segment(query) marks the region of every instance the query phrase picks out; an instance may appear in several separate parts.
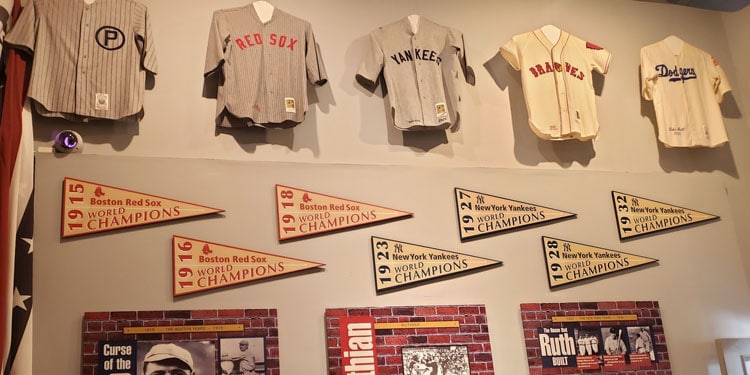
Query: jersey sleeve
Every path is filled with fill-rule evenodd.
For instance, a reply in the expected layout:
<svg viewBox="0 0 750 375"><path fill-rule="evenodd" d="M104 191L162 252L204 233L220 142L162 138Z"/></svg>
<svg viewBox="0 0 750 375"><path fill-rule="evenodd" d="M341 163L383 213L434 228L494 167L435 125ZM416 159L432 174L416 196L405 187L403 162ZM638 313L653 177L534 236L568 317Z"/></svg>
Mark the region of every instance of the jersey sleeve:
<svg viewBox="0 0 750 375"><path fill-rule="evenodd" d="M520 63L518 49L517 37L514 37L510 40L500 48L500 53L505 60L516 70L519 71L520 69Z"/></svg>
<svg viewBox="0 0 750 375"><path fill-rule="evenodd" d="M723 100L723 95L727 92L731 91L731 87L729 83L725 73L715 58L710 57L711 61L709 66L712 66L714 70L713 79L713 84L714 92L716 96L716 101L720 104Z"/></svg>
<svg viewBox="0 0 750 375"><path fill-rule="evenodd" d="M611 59L611 53L607 50L595 44L590 42L586 42L586 48L589 52L590 57L591 61L591 68L596 71L602 74L606 74L608 71Z"/></svg>
<svg viewBox="0 0 750 375"><path fill-rule="evenodd" d="M35 1L30 1L23 9L18 19L5 37L5 44L9 47L18 48L33 54L35 49L37 18L36 13L36 7L37 5Z"/></svg>
<svg viewBox="0 0 750 375"><path fill-rule="evenodd" d="M656 74L655 70L650 68L654 65L651 60L647 49L645 47L641 49L640 55L641 63L640 67L641 85L641 89L643 98L647 100L653 100L653 93L654 87L656 83Z"/></svg>
<svg viewBox="0 0 750 375"><path fill-rule="evenodd" d="M476 81L475 74L473 69L469 62L466 52L465 43L464 39L463 34L456 30L451 29L450 36L452 46L457 49L457 56L463 72L467 83L474 85Z"/></svg>
<svg viewBox="0 0 750 375"><path fill-rule="evenodd" d="M384 53L374 33L371 33L369 37L370 42L369 45L369 49L357 72L356 77L359 81L364 83L369 86L374 87L376 84L378 77L384 66Z"/></svg>
<svg viewBox="0 0 750 375"><path fill-rule="evenodd" d="M222 11L216 11L213 15L210 28L204 70L204 76L207 76L219 69L226 59L230 47L228 43L230 37L228 32L225 27L226 23L224 19Z"/></svg>
<svg viewBox="0 0 750 375"><path fill-rule="evenodd" d="M323 62L319 46L316 42L311 26L308 23L306 30L305 57L305 61L308 81L314 85L324 85L327 81L327 74Z"/></svg>
<svg viewBox="0 0 750 375"><path fill-rule="evenodd" d="M144 6L144 10L141 21L136 30L136 39L141 56L141 63L142 69L146 70L154 74L157 74L158 68L153 33L148 12Z"/></svg>

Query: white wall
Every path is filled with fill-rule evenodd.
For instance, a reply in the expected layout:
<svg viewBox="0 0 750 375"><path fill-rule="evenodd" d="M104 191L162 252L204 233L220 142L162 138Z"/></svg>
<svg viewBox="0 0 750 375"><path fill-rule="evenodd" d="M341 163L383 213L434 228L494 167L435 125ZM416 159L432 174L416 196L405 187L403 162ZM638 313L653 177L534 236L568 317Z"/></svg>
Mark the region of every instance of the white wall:
<svg viewBox="0 0 750 375"><path fill-rule="evenodd" d="M745 114L750 112L750 72L747 68L750 64L750 49L747 42L743 40L743 36L750 34L750 8L746 8L734 13L727 13L722 15L725 22L727 40L732 47L731 52L736 77L732 83L735 91L734 96ZM750 213L747 209L750 205L750 197L746 197L747 187L740 178L728 179L728 183L732 188L732 199L735 203L734 213L739 223L746 223L750 218ZM741 165L740 169L742 175L747 176L750 158L750 150L745 149L733 148L735 160ZM743 252L745 268L750 270L750 251L747 251L750 241L750 232L738 229L739 239L746 251ZM748 133L748 127L742 127L742 136L746 137ZM748 275L750 279L750 271Z"/></svg>
<svg viewBox="0 0 750 375"><path fill-rule="evenodd" d="M314 92L316 99L305 122L292 130L244 130L218 133L213 124L215 100L201 98L203 62L211 14L216 9L244 5L248 1L167 1L143 0L151 11L160 67L155 89L145 94L145 117L140 124L76 123L35 118L36 144L46 146L55 132L68 127L79 131L87 142L82 154L60 158L40 154L37 164L37 219L35 247L35 373L76 373L80 365L80 319L84 311L105 310L260 307L279 307L282 372L326 374L322 313L326 307L420 304L487 303L496 372L522 375L527 369L517 304L524 302L659 299L675 374L719 374L714 338L750 335L750 294L746 283L750 234L744 229L750 206L746 176L750 170L748 122L750 79L744 68L750 61L747 41L748 10L731 15L655 3L621 0L509 1L318 1L276 0L274 5L311 22L323 52L330 83ZM366 48L368 31L412 13L463 31L477 78L476 87L466 87L463 120L458 132L402 133L388 126L383 99L356 86L354 74ZM553 143L537 140L528 128L519 75L496 54L499 47L513 35L550 23L611 50L614 59L597 100L601 129L598 141ZM735 90L722 106L731 144L717 149L669 150L657 144L651 103L640 100L638 74L639 48L672 34L712 53L722 63ZM225 217L59 241L60 183L65 175L228 209ZM325 272L231 289L173 301L169 289L168 237L179 234L327 263ZM414 211L416 216L408 221L280 245L272 232L271 187L277 182ZM374 234L506 261L503 268L383 296L374 296L365 239ZM577 220L463 244L458 242L448 189L464 187L579 213ZM661 259L658 266L555 292L547 290L538 241L540 235L555 236ZM616 189L722 215L721 221L625 243L617 240L607 194Z"/></svg>

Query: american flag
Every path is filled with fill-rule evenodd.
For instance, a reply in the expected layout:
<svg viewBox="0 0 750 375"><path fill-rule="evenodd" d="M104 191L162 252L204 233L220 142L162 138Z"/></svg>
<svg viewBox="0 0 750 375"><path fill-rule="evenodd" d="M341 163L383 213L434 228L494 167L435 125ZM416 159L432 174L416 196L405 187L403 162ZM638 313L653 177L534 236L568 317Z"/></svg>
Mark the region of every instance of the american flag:
<svg viewBox="0 0 750 375"><path fill-rule="evenodd" d="M25 95L28 82L27 61L14 50L3 51L7 55L6 74L6 82L0 118L0 306L2 310L0 322L0 352L2 359L0 370L3 375L32 375L32 363L31 359L32 347L32 293L33 207L33 131L30 121L23 121L22 114ZM21 9L20 0L14 0L11 13L13 20L17 19ZM0 7L5 5L3 0Z"/></svg>

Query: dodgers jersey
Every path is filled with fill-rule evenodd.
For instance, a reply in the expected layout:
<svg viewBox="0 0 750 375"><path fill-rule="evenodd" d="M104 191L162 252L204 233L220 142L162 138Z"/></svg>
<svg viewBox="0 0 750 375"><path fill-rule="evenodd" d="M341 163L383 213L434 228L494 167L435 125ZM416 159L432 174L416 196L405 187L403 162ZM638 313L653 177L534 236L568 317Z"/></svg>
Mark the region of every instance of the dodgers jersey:
<svg viewBox="0 0 750 375"><path fill-rule="evenodd" d="M719 105L723 99L723 95L731 89L723 70L715 59L709 54L687 43L682 42L682 49L672 51L664 40L641 48L641 66L642 94L645 99L653 101L656 114L659 140L667 147L714 147L726 143L728 139Z"/></svg>
<svg viewBox="0 0 750 375"><path fill-rule="evenodd" d="M33 0L25 7L16 23L6 37L6 43L32 53L33 59L28 96L33 99L34 107L40 115L51 117L61 117L72 120L83 120L94 118L115 120L142 114L146 72L157 74L157 64L154 44L147 7L132 0L98 0L88 5L82 0Z"/></svg>
<svg viewBox="0 0 750 375"><path fill-rule="evenodd" d="M204 76L216 73L223 74L223 83L218 87L217 102L217 125L227 127L234 126L239 123L245 126L259 125L265 127L278 127L293 126L303 121L308 108L307 93L307 82L316 85L323 85L328 81L319 48L316 43L310 23L275 8L271 19L265 24L260 20L252 4L241 7L214 11L206 55Z"/></svg>
<svg viewBox="0 0 750 375"><path fill-rule="evenodd" d="M381 70L386 84L394 126L402 130L442 129L451 126L458 116L458 104L460 97L458 82L461 75L469 84L474 84L474 73L467 63L462 33L438 24L420 16L417 32L413 32L408 17L375 30L369 34L370 44L369 49L357 72L358 81L369 87L375 87Z"/></svg>
<svg viewBox="0 0 750 375"><path fill-rule="evenodd" d="M611 57L610 52L598 46L580 39L562 30L557 42L552 43L539 28L532 31L514 36L500 48L500 53L513 68L521 72L521 79L529 120L530 127L539 138L550 140L578 139L583 141L595 138L598 134L599 124L596 111L595 96L591 71L595 70L603 74L607 73Z"/></svg>

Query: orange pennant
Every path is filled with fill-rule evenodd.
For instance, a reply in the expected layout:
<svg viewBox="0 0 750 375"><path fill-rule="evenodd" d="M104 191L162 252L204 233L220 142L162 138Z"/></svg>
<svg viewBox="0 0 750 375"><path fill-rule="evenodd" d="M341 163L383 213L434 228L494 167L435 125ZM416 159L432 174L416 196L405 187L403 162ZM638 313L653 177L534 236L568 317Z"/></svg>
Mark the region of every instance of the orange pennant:
<svg viewBox="0 0 750 375"><path fill-rule="evenodd" d="M278 235L279 241L300 237L307 236L385 221L413 215L412 213L317 193L281 185L276 185Z"/></svg>
<svg viewBox="0 0 750 375"><path fill-rule="evenodd" d="M61 234L63 238L143 225L223 212L224 210L194 204L91 182L65 177L63 185L62 220Z"/></svg>

